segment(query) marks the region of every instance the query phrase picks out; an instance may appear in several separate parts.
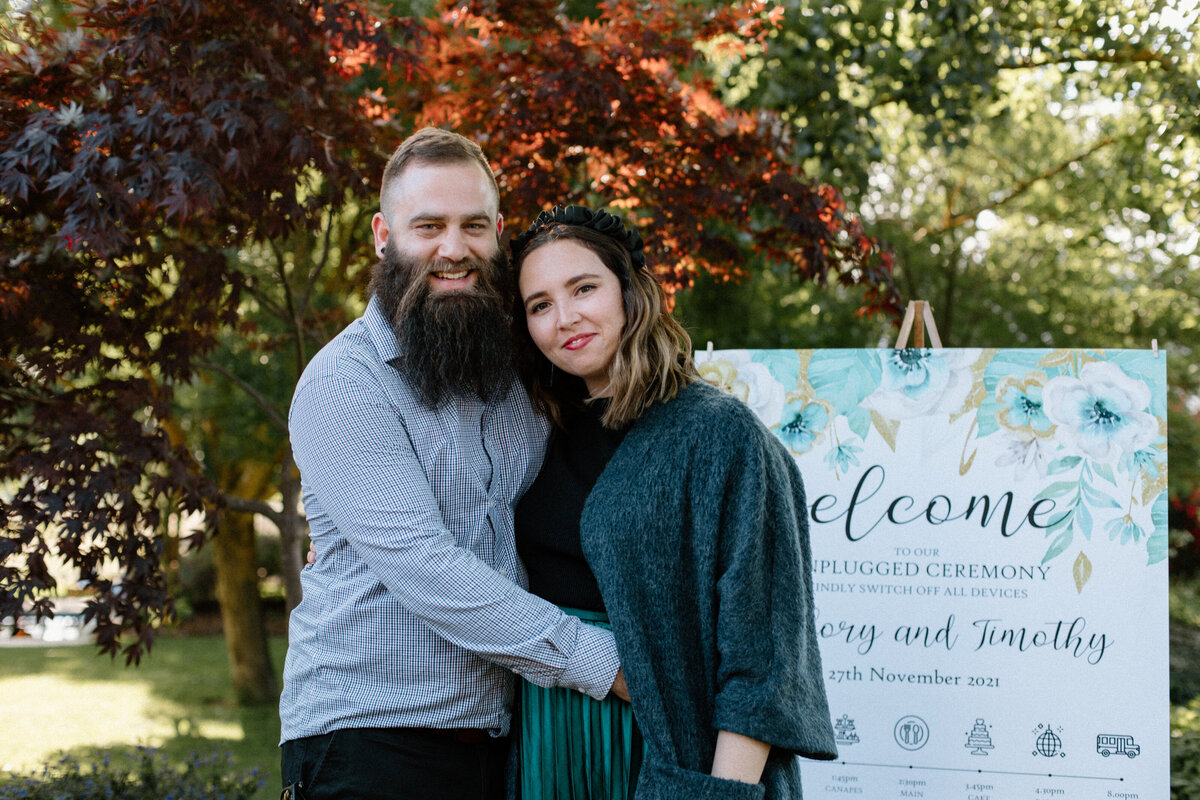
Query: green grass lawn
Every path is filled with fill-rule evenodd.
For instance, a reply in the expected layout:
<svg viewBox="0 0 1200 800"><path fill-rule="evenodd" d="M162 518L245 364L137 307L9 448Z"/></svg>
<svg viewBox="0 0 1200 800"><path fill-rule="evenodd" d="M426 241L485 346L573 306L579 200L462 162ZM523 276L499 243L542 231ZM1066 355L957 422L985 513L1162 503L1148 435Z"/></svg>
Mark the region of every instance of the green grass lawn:
<svg viewBox="0 0 1200 800"><path fill-rule="evenodd" d="M37 771L54 753L67 752L87 763L98 750L142 745L156 747L175 762L191 754L231 754L239 770L260 769L267 781L257 796L263 800L279 797L279 721L277 707L239 708L234 701L223 637L219 636L163 636L138 667L126 667L122 658L114 662L89 645L0 647L0 718L4 734L0 735L0 771L27 773ZM287 640L276 636L270 640L273 663L281 673Z"/></svg>

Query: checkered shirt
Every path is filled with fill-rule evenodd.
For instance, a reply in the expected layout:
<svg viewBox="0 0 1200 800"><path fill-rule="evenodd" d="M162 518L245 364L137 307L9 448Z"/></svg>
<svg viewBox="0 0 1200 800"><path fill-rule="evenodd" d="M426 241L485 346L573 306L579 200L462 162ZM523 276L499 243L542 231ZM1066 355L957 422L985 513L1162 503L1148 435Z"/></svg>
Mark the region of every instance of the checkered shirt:
<svg viewBox="0 0 1200 800"><path fill-rule="evenodd" d="M612 633L584 624L524 590L527 579L514 545L513 508L540 468L548 428L517 383L502 401L486 405L474 398L458 398L434 411L422 404L395 365L399 349L393 332L373 297L365 313L317 354L299 380L288 419L294 456L302 476L304 505L318 559L302 572L303 600L291 614L280 711L283 741L350 727L484 728L504 735L509 729L513 671L539 685L571 687L600 699L607 694L619 665Z"/></svg>

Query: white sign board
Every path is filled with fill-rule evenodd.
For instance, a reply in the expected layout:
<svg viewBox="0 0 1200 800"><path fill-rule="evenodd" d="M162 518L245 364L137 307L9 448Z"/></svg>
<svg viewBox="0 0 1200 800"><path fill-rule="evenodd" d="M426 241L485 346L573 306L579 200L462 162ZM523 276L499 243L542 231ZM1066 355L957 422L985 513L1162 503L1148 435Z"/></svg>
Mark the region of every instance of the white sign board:
<svg viewBox="0 0 1200 800"><path fill-rule="evenodd" d="M795 455L808 493L817 622L840 758L803 764L804 796L968 800L1140 798L1160 800L1169 796L1169 746L1165 356L1147 351L944 349L876 350L720 351L695 355L703 377L744 399Z"/></svg>

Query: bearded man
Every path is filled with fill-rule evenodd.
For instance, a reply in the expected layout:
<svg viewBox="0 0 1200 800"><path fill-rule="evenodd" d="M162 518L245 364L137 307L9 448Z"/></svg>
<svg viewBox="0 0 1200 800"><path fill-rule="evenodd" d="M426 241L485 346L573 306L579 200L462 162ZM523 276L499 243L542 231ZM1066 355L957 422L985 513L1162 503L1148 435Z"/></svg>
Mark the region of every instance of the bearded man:
<svg viewBox="0 0 1200 800"><path fill-rule="evenodd" d="M540 685L569 686L599 699L620 688L616 648L610 632L588 626L528 592L513 540L513 507L540 467L547 431L511 369L505 259L498 242L503 227L495 178L479 146L456 134L427 127L403 142L386 166L373 228L377 256L367 311L316 354L297 384L288 421L316 558L302 573L303 600L291 614L281 702L284 798L502 798L514 671Z"/></svg>

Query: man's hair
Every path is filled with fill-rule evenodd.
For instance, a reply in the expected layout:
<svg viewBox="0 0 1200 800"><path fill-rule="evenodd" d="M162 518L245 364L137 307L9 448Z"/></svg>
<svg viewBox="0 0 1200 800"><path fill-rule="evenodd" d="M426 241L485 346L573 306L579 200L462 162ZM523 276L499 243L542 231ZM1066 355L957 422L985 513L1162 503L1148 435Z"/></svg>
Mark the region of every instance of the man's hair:
<svg viewBox="0 0 1200 800"><path fill-rule="evenodd" d="M525 244L515 263L514 280L519 277L521 265L531 252L552 241L572 240L593 252L620 281L626 321L609 372L609 404L601 419L602 424L613 429L626 427L638 419L653 403L670 401L685 386L698 378L691 356L691 341L686 331L668 312L665 293L656 277L645 267L633 268L628 250L615 239L590 228L574 225L555 225L543 230ZM582 380L559 373L557 377L547 358L537 349L528 331L524 306L519 297L515 303L514 324L522 377L536 406L561 427L564 423L564 412L567 407L579 407L587 393Z"/></svg>
<svg viewBox="0 0 1200 800"><path fill-rule="evenodd" d="M409 136L396 150L390 158L384 170L380 191L380 207L386 211L386 197L391 184L400 178L405 169L412 165L464 163L477 163L486 175L498 202L499 189L489 162L478 144L454 132L432 127L426 127Z"/></svg>

